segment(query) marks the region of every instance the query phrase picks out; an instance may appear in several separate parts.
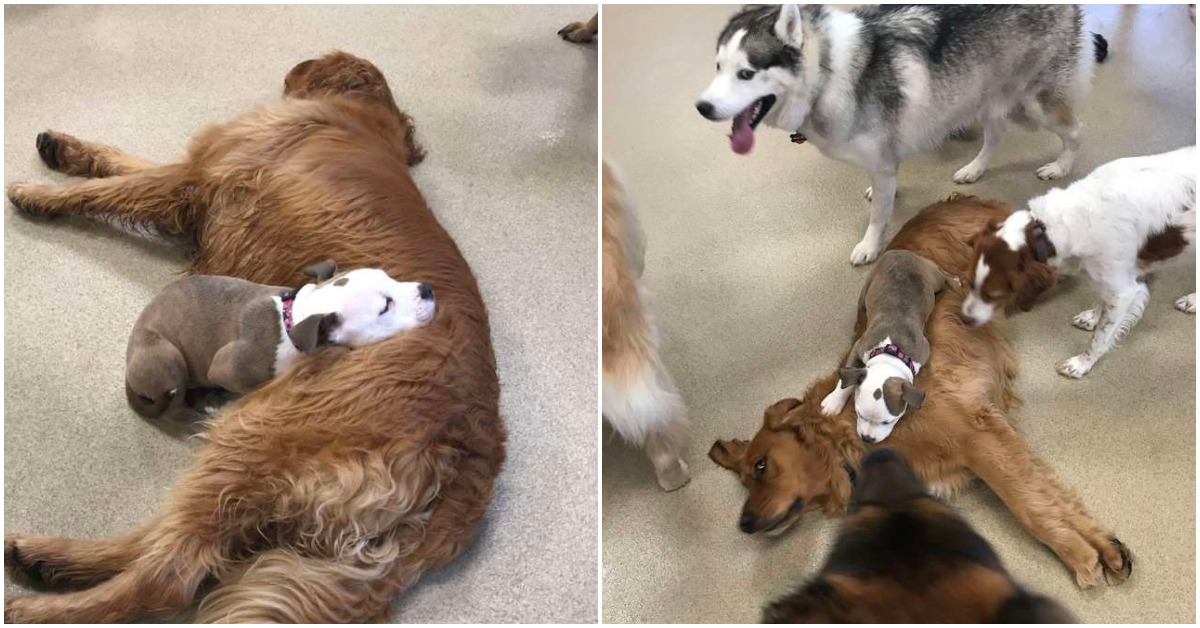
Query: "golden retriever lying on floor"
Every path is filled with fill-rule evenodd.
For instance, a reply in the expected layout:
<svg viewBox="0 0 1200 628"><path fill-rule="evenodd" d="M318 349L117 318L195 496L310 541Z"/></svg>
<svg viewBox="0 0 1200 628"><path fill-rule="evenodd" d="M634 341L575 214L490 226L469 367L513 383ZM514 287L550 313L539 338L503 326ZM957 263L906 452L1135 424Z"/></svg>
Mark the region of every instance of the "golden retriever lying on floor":
<svg viewBox="0 0 1200 628"><path fill-rule="evenodd" d="M198 620L225 622L362 622L388 619L393 598L421 576L448 563L467 547L485 514L504 455L505 431L497 410L499 390L486 310L469 267L426 205L408 170L422 158L409 118L397 108L383 75L370 63L342 52L298 64L284 79L284 100L200 132L182 163L157 165L58 132L39 135L38 152L50 168L93 179L56 186L24 184L9 186L8 196L19 211L30 216L81 216L179 236L196 247L192 273L231 275L260 283L298 287L306 281L298 269L331 256L348 267L380 267L388 273L430 283L438 296L438 314L426 327L358 350L330 349L300 360L290 370L225 410L214 421L195 463L180 480L159 515L123 537L100 541L14 535L5 538L5 565L12 576L36 587L77 592L5 597L5 621L82 623L127 621L143 614L178 610L192 604L202 583L211 591L199 604Z"/></svg>
<svg viewBox="0 0 1200 628"><path fill-rule="evenodd" d="M937 493L945 494L965 485L973 476L982 479L1005 503L1029 533L1048 546L1073 571L1080 587L1122 583L1132 571L1131 559L1123 544L1088 515L1076 495L1059 484L1048 464L1036 458L1006 418L1017 402L1013 387L1017 363L999 324L969 329L958 316L963 296L948 290L936 303L926 330L932 350L928 365L920 375L926 395L923 406L898 424L886 443L908 459L922 481ZM744 532L781 533L808 510L821 509L830 514L844 513L851 491L851 476L868 447L858 436L854 409L848 406L837 416L825 417L819 403L839 381L836 371L812 384L802 399L784 399L766 408L763 424L752 441L718 440L708 453L714 462L737 473L749 492L739 523ZM1005 204L957 196L928 207L908 222L887 248L909 250L933 260L945 271L965 276L973 254L967 242L991 220L1001 221L1012 211ZM865 323L861 314L854 330L857 338Z"/></svg>

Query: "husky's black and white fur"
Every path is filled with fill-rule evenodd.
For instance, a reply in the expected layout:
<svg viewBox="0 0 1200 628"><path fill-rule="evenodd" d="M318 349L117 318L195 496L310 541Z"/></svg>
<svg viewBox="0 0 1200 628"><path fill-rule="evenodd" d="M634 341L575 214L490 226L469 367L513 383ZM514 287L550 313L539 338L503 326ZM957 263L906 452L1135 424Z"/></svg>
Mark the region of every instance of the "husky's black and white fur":
<svg viewBox="0 0 1200 628"><path fill-rule="evenodd" d="M881 6L845 11L823 6L751 6L732 17L717 41L717 75L695 105L701 114L712 120L734 119L730 146L741 155L752 150L756 126L762 123L794 133L815 144L824 155L860 166L870 173L870 222L862 241L852 250L851 263L872 263L882 250L894 202L897 170L902 157L937 144L956 130L979 123L984 131L983 147L977 156L953 175L954 182L969 183L979 179L998 149L1008 120L1056 133L1063 143L1058 159L1037 169L1039 178L1056 179L1069 174L1077 155L1081 125L1076 114L1089 89L1093 65L1107 55L1107 41L1084 30L1080 8L1070 5Z"/></svg>

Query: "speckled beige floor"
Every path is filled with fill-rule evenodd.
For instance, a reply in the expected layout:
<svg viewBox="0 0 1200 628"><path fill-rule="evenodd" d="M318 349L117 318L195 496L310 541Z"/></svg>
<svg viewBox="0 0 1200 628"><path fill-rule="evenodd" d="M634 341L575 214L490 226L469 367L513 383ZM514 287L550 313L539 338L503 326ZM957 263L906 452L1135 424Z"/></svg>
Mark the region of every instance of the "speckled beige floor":
<svg viewBox="0 0 1200 628"><path fill-rule="evenodd" d="M813 146L793 146L782 131L761 129L754 153L742 158L728 148L728 124L710 124L691 105L711 78L715 39L732 7L604 7L604 152L625 170L641 211L648 242L645 281L655 295L665 342L664 357L691 408L693 482L674 494L659 493L647 461L606 432L603 444L603 619L608 622L756 622L761 605L803 581L824 559L835 523L812 515L777 541L742 535L735 522L745 494L734 478L704 456L715 438L748 437L757 427L766 404L802 392L813 377L830 372L850 340L855 301L866 271L849 266L848 255L866 227L865 173L820 156ZM1055 363L1084 349L1089 336L1069 326L1071 316L1090 305L1091 291L1081 280L1068 283L1034 312L1016 317L1010 329L1023 368L1018 387L1027 404L1013 419L1034 450L1054 466L1065 483L1078 491L1094 516L1117 532L1136 555L1134 576L1120 588L1082 591L1055 557L1022 529L994 495L978 484L952 501L993 545L1019 580L1062 601L1087 622L1195 622L1195 543L1195 317L1172 310L1173 300L1195 288L1195 269L1184 266L1159 274L1144 319L1127 340L1083 381L1068 381L1055 374ZM1085 126L1078 176L1113 158L1163 151L1196 142L1195 30L1183 6L1121 7L1088 7L1088 26L1111 41L1110 61L1098 69L1093 97L1083 114ZM954 186L949 177L975 154L980 142L955 142L904 162L899 177L900 195L892 230L934 200L960 190L1019 204L1051 187L1032 173L1059 148L1053 134L1012 129L990 171L976 185Z"/></svg>
<svg viewBox="0 0 1200 628"><path fill-rule="evenodd" d="M501 407L510 431L509 457L487 520L475 545L447 569L428 576L397 602L398 619L411 622L588 622L596 619L596 218L596 47L567 45L554 34L566 22L590 17L590 6L478 7L35 7L5 8L5 182L62 180L38 163L34 135L47 127L114 144L149 159L175 159L198 128L279 96L284 75L295 63L332 49L343 48L374 61L389 79L401 107L413 115L430 158L413 172L422 190L478 275L490 313L503 390ZM125 404L122 387L126 336L144 304L184 266L181 257L96 229L28 223L5 210L5 530L97 538L122 532L151 515L190 456L190 446L167 438L136 418Z"/></svg>

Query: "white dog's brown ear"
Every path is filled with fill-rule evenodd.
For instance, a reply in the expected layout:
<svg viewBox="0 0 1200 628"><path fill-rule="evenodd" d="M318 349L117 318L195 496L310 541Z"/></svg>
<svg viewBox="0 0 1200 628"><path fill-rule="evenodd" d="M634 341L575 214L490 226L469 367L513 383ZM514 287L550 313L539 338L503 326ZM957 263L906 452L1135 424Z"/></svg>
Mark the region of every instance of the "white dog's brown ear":
<svg viewBox="0 0 1200 628"><path fill-rule="evenodd" d="M892 377L886 379L882 387L882 395L888 411L895 415L899 415L907 409L918 409L922 406L925 396L924 392L914 387L903 378Z"/></svg>
<svg viewBox="0 0 1200 628"><path fill-rule="evenodd" d="M717 440L709 450L709 458L721 467L739 473L744 465L744 457L748 442L743 440L733 439L735 440Z"/></svg>
<svg viewBox="0 0 1200 628"><path fill-rule="evenodd" d="M307 317L295 325L289 332L289 336L293 344L303 353L310 354L315 351L317 347L328 343L329 333L339 324L339 314L335 313L317 314Z"/></svg>
<svg viewBox="0 0 1200 628"><path fill-rule="evenodd" d="M1026 264L1020 275L1014 288L1017 305L1022 311L1029 312L1040 295L1056 283L1056 274L1048 265L1039 263Z"/></svg>
<svg viewBox="0 0 1200 628"><path fill-rule="evenodd" d="M764 425L767 429L774 430L783 429L788 423L787 419L788 415L792 410L801 405L801 400L793 398L786 398L776 402L767 408L764 413Z"/></svg>
<svg viewBox="0 0 1200 628"><path fill-rule="evenodd" d="M864 381L867 374L867 369L863 368L847 367L839 368L839 377L841 385L843 389L859 385Z"/></svg>
<svg viewBox="0 0 1200 628"><path fill-rule="evenodd" d="M337 272L337 265L334 260L330 259L322 262L305 267L302 272L306 275L315 279L319 282L326 281L334 276Z"/></svg>
<svg viewBox="0 0 1200 628"><path fill-rule="evenodd" d="M791 47L799 49L803 42L803 27L799 4L783 4L780 9L780 13L775 25L775 34L782 42Z"/></svg>

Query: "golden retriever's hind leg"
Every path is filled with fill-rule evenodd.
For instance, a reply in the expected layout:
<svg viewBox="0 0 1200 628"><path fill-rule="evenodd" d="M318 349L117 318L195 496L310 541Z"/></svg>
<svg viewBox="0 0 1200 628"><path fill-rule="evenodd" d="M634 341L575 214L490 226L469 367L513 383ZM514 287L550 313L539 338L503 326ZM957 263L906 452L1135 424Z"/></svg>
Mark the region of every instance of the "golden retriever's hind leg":
<svg viewBox="0 0 1200 628"><path fill-rule="evenodd" d="M81 540L64 538L11 535L5 538L4 553L5 569L13 580L30 588L41 590L79 589L93 586L110 578L121 571L141 554L140 540L145 531L139 530L114 540Z"/></svg>
<svg viewBox="0 0 1200 628"><path fill-rule="evenodd" d="M386 576L398 554L394 548L380 546L371 549L372 554L382 554L383 561L378 563L348 559L340 560L302 556L289 550L275 549L259 555L245 572L234 582L219 587L201 602L196 619L197 623L354 623L386 621L390 619L392 598L397 592Z"/></svg>
<svg viewBox="0 0 1200 628"><path fill-rule="evenodd" d="M156 164L133 157L114 147L82 141L68 134L48 130L37 135L36 142L38 154L48 168L68 175L98 178L125 175L157 167Z"/></svg>
<svg viewBox="0 0 1200 628"><path fill-rule="evenodd" d="M179 166L163 166L127 175L76 182L58 186L23 183L10 185L7 190L8 197L17 210L30 217L45 218L60 216L77 216L105 222L131 231L143 232L151 229L161 236L193 236L195 224L194 189L184 181Z"/></svg>
<svg viewBox="0 0 1200 628"><path fill-rule="evenodd" d="M567 41L575 43L590 43L594 41L595 36L598 32L598 14L595 14L588 22L574 22L566 26L558 31L558 35Z"/></svg>
<svg viewBox="0 0 1200 628"><path fill-rule="evenodd" d="M966 447L970 470L981 479L1002 499L1025 529L1052 550L1074 573L1079 586L1086 588L1103 584L1119 584L1128 576L1131 568L1128 551L1110 534L1104 532L1082 509L1074 495L1057 483L1050 468L1031 453L1019 435L1015 433L999 411L992 409L979 418L980 430Z"/></svg>

